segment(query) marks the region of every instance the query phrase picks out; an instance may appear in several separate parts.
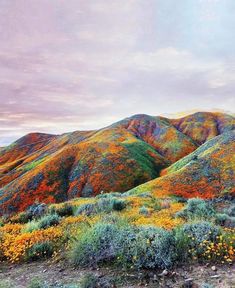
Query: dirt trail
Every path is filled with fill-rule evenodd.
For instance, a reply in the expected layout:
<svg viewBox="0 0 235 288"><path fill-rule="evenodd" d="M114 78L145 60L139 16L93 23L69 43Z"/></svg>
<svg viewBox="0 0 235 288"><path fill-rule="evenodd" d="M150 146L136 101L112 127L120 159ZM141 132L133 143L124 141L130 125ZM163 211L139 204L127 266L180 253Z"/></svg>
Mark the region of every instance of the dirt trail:
<svg viewBox="0 0 235 288"><path fill-rule="evenodd" d="M8 265L0 263L0 281L9 281L12 288L25 288L33 278L38 278L43 280L50 284L58 285L65 284L70 284L77 283L82 276L88 272L92 272L101 277L106 277L118 279L119 284L116 287L131 288L137 287L182 288L195 288L200 287L204 283L212 284L214 288L235 288L235 266L222 266L216 267L216 271L213 271L211 266L201 266L197 265L189 267L175 269L174 271L169 271L167 276L158 276L163 271L146 271L136 272L130 271L126 272L121 270L104 268L92 270L75 269L64 262L57 263L45 262L35 262L35 263L16 265Z"/></svg>

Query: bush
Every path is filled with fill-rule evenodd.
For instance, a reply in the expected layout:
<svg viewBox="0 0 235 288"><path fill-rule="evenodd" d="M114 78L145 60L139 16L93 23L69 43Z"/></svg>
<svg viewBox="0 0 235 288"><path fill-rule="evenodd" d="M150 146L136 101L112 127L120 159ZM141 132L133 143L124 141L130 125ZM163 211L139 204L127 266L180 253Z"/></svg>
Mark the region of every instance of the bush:
<svg viewBox="0 0 235 288"><path fill-rule="evenodd" d="M228 228L235 228L235 217L230 217L230 216L226 214L219 213L217 214L216 215L215 220L216 224L227 227Z"/></svg>
<svg viewBox="0 0 235 288"><path fill-rule="evenodd" d="M187 263L189 260L190 256L188 250L189 252L190 243L190 239L188 236L181 227L174 229L175 244L176 260L179 263Z"/></svg>
<svg viewBox="0 0 235 288"><path fill-rule="evenodd" d="M50 215L50 214L43 217L39 220L38 225L39 229L45 229L49 227L58 225L60 221L60 217L56 214L52 214Z"/></svg>
<svg viewBox="0 0 235 288"><path fill-rule="evenodd" d="M97 201L96 203L88 204L81 205L77 210L75 214L78 215L83 214L87 216L89 216L93 214L104 213L109 213L113 211L120 211L124 209L125 209L126 205L127 205L125 200L119 199L112 197L105 197L107 198L102 198Z"/></svg>
<svg viewBox="0 0 235 288"><path fill-rule="evenodd" d="M46 242L37 243L35 244L27 251L26 260L30 261L31 260L33 261L46 258L51 257L54 251L54 248L52 243L48 241L44 241Z"/></svg>
<svg viewBox="0 0 235 288"><path fill-rule="evenodd" d="M86 204L84 204L78 207L76 212L75 213L76 216L79 215L83 214L87 216L91 216L90 215L95 213L95 204L91 203L93 204L88 203Z"/></svg>
<svg viewBox="0 0 235 288"><path fill-rule="evenodd" d="M32 215L31 215L27 212L22 212L17 215L12 217L10 220L11 223L19 223L24 224L32 220Z"/></svg>
<svg viewBox="0 0 235 288"><path fill-rule="evenodd" d="M27 213L29 218L31 219L35 218L39 218L45 215L47 211L47 205L43 203L36 203L32 205L27 209L26 213Z"/></svg>
<svg viewBox="0 0 235 288"><path fill-rule="evenodd" d="M40 280L42 279L37 278L33 278L35 279L32 279L30 283L27 287L28 288L49 288L49 286L45 283L47 282Z"/></svg>
<svg viewBox="0 0 235 288"><path fill-rule="evenodd" d="M114 287L114 283L113 279L110 279L106 277L101 277L94 275L96 274L90 273L86 273L82 278L79 283L79 288L95 288L100 287L105 288L116 287L115 285Z"/></svg>
<svg viewBox="0 0 235 288"><path fill-rule="evenodd" d="M35 220L31 220L33 221L28 222L22 230L23 233L27 233L28 231L30 233L36 230L39 230L40 229L39 224L39 222Z"/></svg>
<svg viewBox="0 0 235 288"><path fill-rule="evenodd" d="M212 218L216 213L214 209L210 203L203 200L199 198L191 198L193 199L189 199L185 208L177 213L176 216L181 217L187 219L197 219L197 218L201 219L205 219Z"/></svg>
<svg viewBox="0 0 235 288"><path fill-rule="evenodd" d="M112 209L115 211L121 211L126 208L126 201L118 199L115 199L115 197L112 201Z"/></svg>
<svg viewBox="0 0 235 288"><path fill-rule="evenodd" d="M201 287L202 288L214 288L214 286L210 284L206 283L203 283Z"/></svg>
<svg viewBox="0 0 235 288"><path fill-rule="evenodd" d="M233 204L223 212L230 216L233 217L235 217L235 204Z"/></svg>
<svg viewBox="0 0 235 288"><path fill-rule="evenodd" d="M139 214L147 216L148 214L149 216L149 210L144 206L142 206L139 210Z"/></svg>
<svg viewBox="0 0 235 288"><path fill-rule="evenodd" d="M55 208L53 205L50 209L49 207L49 213L52 214L56 214L60 216L60 217L69 216L73 216L74 212L73 210L73 206L71 204L65 203L64 205L58 208Z"/></svg>
<svg viewBox="0 0 235 288"><path fill-rule="evenodd" d="M98 277L92 273L89 273L85 274L82 278L79 283L79 287L82 288L97 288L98 286Z"/></svg>
<svg viewBox="0 0 235 288"><path fill-rule="evenodd" d="M13 287L12 283L11 283L8 281L0 280L0 288L9 288Z"/></svg>
<svg viewBox="0 0 235 288"><path fill-rule="evenodd" d="M195 223L189 224L185 224L182 229L183 229L184 233L194 239L195 245L199 245L201 243L205 240L210 241L216 241L216 237L221 234L221 229L217 226L216 226L209 222L204 221L202 222Z"/></svg>
<svg viewBox="0 0 235 288"><path fill-rule="evenodd" d="M150 227L141 227L137 228L129 227L120 231L117 241L118 245L118 256L122 265L126 266L131 265L139 269L142 268L166 268L172 266L175 258L175 242L173 233L160 228Z"/></svg>
<svg viewBox="0 0 235 288"><path fill-rule="evenodd" d="M119 233L118 229L115 225L109 224L98 223L86 231L82 234L80 239L74 243L71 255L71 259L73 263L77 266L90 266L97 265L98 263L113 259L117 252L117 247L116 240Z"/></svg>

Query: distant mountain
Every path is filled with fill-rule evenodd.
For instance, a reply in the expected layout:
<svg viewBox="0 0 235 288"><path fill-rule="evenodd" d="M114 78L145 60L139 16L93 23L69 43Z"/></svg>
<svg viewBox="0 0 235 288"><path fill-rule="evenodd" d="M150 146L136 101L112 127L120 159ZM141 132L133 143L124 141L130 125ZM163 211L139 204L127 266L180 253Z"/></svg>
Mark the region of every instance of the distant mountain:
<svg viewBox="0 0 235 288"><path fill-rule="evenodd" d="M169 177L174 177L181 162L179 160L188 155L199 159L203 158L199 151L217 139L227 139L226 144L222 144L225 160L231 162L233 143L225 137L233 139L231 131L235 128L235 118L226 114L218 113L201 112L178 119L170 119L162 117L156 117L145 115L135 115L120 121L102 129L93 131L80 131L58 135L51 135L39 133L28 134L15 142L11 145L0 150L0 214L23 210L37 200L46 203L64 201L73 197L86 196L93 196L102 192L118 191L123 192L142 184L156 178L152 181L163 181L160 186L167 190L163 183L165 181L172 193L180 194ZM190 196L190 191L200 189L199 194L203 194L203 185L198 185L202 182L196 181L181 186L188 189L186 194ZM223 170L219 154L209 152L206 161L211 157L215 158L221 164L214 174L219 173L220 177L224 178ZM188 171L183 177L188 177L189 170L193 173L199 173L190 159L188 166L180 168ZM200 161L198 170L207 168ZM169 175L159 178L161 173L169 173ZM203 178L212 175L205 172ZM215 166L206 166L209 171ZM216 190L228 189L221 186ZM204 190L206 197L208 192Z"/></svg>

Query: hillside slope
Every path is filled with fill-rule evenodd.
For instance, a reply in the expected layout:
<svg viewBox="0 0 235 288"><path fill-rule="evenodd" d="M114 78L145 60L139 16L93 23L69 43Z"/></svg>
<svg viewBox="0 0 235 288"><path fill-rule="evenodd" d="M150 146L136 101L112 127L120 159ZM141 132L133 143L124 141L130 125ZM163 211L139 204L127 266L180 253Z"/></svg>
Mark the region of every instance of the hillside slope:
<svg viewBox="0 0 235 288"><path fill-rule="evenodd" d="M34 133L27 135L0 151L0 213L6 213L23 210L37 200L48 203L53 202L60 202L78 196L92 196L101 192L120 191L126 191L138 185L158 177L161 170L169 166L198 148L204 142L224 132L233 130L235 125L235 119L231 116L219 113L208 113L204 112L195 114L179 119L169 119L162 117L154 117L146 115L136 115L113 124L103 129L95 131L78 131L61 135L53 135Z"/></svg>
<svg viewBox="0 0 235 288"><path fill-rule="evenodd" d="M234 195L235 191L235 131L228 131L208 141L197 149L192 153L178 161L163 171L162 172L163 176L141 185L131 190L129 193L137 193L145 191L149 191L156 195L161 196L172 195L172 194L189 198L194 197L211 198L229 193Z"/></svg>

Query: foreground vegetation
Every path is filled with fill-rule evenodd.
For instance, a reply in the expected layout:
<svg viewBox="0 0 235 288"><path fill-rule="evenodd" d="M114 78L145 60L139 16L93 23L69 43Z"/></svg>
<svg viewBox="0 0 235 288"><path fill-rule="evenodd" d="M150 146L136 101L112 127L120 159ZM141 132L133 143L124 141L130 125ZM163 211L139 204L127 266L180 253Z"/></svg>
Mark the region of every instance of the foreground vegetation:
<svg viewBox="0 0 235 288"><path fill-rule="evenodd" d="M207 262L231 264L234 260L234 217L235 209L232 204L226 208L223 203L217 204L197 198L186 201L180 198L157 199L146 193L136 196L131 196L115 193L99 195L95 198L82 198L73 200L69 202L47 206L43 204L36 203L25 212L9 217L2 217L0 221L0 261L8 261L12 263L28 261L33 261L50 257L54 260L67 258L73 265L86 267L107 264L120 266L126 268L147 269L158 268L163 269L186 263L197 262L203 263Z"/></svg>

